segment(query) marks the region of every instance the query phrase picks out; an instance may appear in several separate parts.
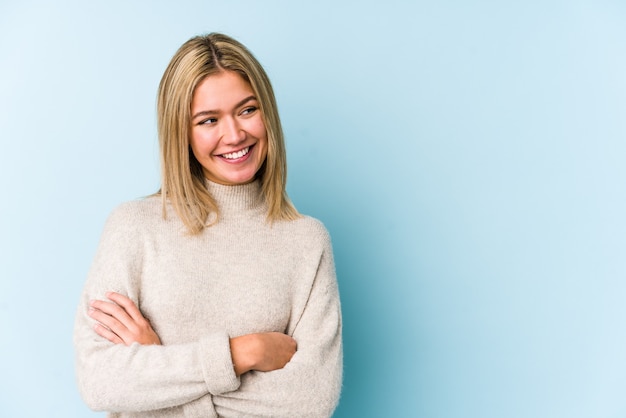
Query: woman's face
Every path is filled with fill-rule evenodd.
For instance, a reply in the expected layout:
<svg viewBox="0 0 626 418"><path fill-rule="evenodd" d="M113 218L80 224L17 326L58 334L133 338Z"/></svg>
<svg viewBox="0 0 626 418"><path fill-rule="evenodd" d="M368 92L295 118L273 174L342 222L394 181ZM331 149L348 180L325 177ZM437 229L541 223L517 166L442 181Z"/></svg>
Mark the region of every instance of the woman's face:
<svg viewBox="0 0 626 418"><path fill-rule="evenodd" d="M231 71L224 71L206 78L198 85L194 93L191 108L191 125L190 143L194 156L202 166L206 178L211 181L226 185L244 184L252 181L265 160L267 155L268 140L258 101L249 83L238 74Z"/></svg>

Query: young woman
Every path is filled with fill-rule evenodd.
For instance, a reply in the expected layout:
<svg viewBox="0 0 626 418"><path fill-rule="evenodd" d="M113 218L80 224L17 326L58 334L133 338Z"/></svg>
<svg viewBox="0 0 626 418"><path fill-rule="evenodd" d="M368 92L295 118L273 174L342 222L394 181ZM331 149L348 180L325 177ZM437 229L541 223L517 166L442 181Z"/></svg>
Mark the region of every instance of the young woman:
<svg viewBox="0 0 626 418"><path fill-rule="evenodd" d="M329 417L338 403L342 378L341 312L330 239L321 222L299 214L286 196L286 161L284 141L272 87L262 67L244 46L223 34L211 34L190 39L175 53L160 83L158 95L158 124L162 171L162 189L154 196L120 205L108 218L78 309L74 336L78 382L83 398L92 409L110 411L109 417L218 417L264 416L281 417Z"/></svg>

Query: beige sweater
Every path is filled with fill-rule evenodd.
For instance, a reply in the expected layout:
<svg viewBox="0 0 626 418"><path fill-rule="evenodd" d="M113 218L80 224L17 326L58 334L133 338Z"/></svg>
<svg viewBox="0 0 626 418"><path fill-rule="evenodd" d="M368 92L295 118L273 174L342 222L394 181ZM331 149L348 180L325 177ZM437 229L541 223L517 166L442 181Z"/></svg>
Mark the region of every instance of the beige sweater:
<svg viewBox="0 0 626 418"><path fill-rule="evenodd" d="M153 197L120 205L109 217L82 295L76 319L74 337L78 383L83 398L92 409L110 411L109 417L327 417L332 415L339 398L342 378L342 352L340 304L329 235L321 223L309 217L271 224L266 221L267 210L262 200L259 183L238 186L207 185L220 207L220 221L197 236L188 236L181 221L170 208L164 221L160 198ZM163 346L116 345L98 336L92 329L93 321L87 314L90 299L104 299L106 291L117 291L130 297L152 324ZM229 347L229 338L245 334L271 331L285 332L295 338L299 349L284 369L269 372L249 372L237 378L234 372Z"/></svg>

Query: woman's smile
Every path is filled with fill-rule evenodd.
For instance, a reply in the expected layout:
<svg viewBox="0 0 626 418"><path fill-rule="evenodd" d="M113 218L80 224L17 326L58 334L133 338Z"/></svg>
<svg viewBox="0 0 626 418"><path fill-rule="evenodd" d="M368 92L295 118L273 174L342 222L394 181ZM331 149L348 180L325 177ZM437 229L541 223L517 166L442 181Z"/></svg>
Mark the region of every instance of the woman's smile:
<svg viewBox="0 0 626 418"><path fill-rule="evenodd" d="M231 162L238 162L243 161L243 157L247 156L251 147L252 146L249 146L239 151L228 153L226 153L219 156Z"/></svg>

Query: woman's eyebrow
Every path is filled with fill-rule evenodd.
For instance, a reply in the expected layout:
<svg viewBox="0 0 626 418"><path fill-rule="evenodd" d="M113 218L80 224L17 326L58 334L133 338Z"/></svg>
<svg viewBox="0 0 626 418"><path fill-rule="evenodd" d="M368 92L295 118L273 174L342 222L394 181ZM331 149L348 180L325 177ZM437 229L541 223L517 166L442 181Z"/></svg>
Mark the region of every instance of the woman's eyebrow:
<svg viewBox="0 0 626 418"><path fill-rule="evenodd" d="M217 110L205 110L198 112L192 116L192 120L196 119L197 117L211 115L217 114L221 113ZM251 95L247 97L238 102L234 107L235 108L242 106L248 102L253 100L257 100L255 96Z"/></svg>

